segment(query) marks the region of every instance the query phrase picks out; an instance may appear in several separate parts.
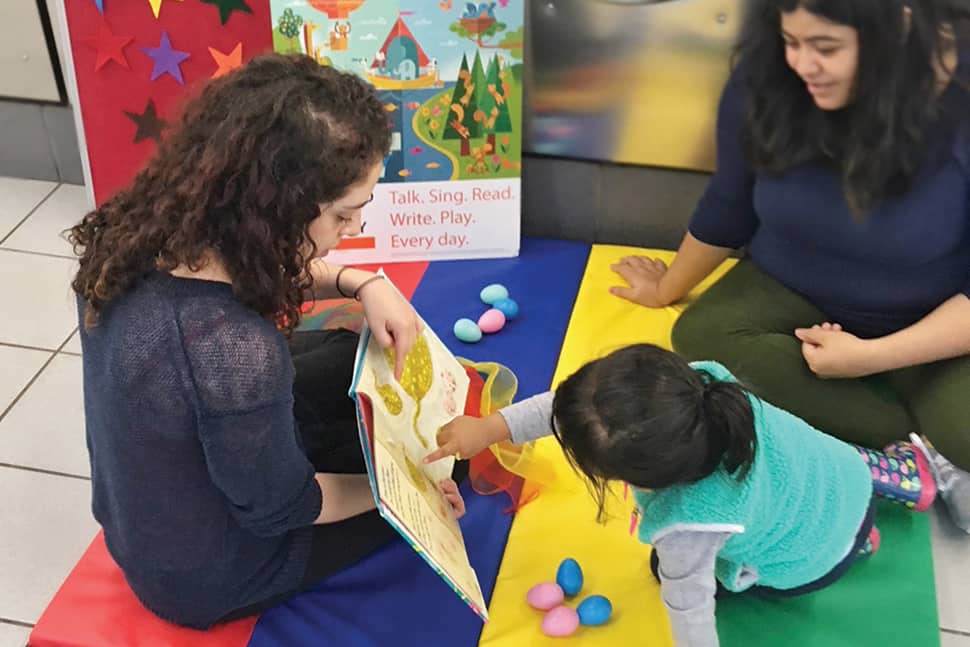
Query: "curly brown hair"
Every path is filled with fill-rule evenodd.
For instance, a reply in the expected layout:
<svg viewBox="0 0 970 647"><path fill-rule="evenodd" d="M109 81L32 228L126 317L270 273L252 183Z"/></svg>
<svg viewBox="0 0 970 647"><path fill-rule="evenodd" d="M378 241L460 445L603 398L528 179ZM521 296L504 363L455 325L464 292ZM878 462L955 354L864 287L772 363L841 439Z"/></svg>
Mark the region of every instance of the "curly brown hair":
<svg viewBox="0 0 970 647"><path fill-rule="evenodd" d="M312 282L308 268L317 251L307 233L308 225L321 214L321 205L334 201L389 153L390 128L383 106L373 89L357 76L321 66L308 57L270 54L257 57L241 68L209 83L185 106L180 123L128 188L121 190L70 230L69 238L81 262L71 287L86 302L85 327L95 326L104 308L151 272L184 266L197 271L213 253L229 273L235 294L242 303L289 331L299 324L303 295Z"/></svg>

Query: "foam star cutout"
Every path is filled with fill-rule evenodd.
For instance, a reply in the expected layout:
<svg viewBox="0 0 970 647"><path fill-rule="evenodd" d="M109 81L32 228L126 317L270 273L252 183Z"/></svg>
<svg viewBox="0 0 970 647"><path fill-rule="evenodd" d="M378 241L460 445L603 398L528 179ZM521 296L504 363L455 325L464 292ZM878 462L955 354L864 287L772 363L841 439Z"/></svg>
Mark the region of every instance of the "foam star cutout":
<svg viewBox="0 0 970 647"><path fill-rule="evenodd" d="M161 5L164 0L148 0L149 4L150 4L155 18L158 19L159 17ZM175 0L180 2L183 0Z"/></svg>
<svg viewBox="0 0 970 647"><path fill-rule="evenodd" d="M225 25L233 11L240 11L252 14L252 9L242 0L201 0L202 3L211 4L215 5L219 8L221 24Z"/></svg>
<svg viewBox="0 0 970 647"><path fill-rule="evenodd" d="M211 78L218 78L242 66L242 44L240 41L229 54L225 54L211 47L207 48L218 66L218 68Z"/></svg>
<svg viewBox="0 0 970 647"><path fill-rule="evenodd" d="M87 38L84 42L97 51L95 71L99 71L104 65L113 60L123 67L131 69L123 50L133 39L132 37L115 35L106 24L102 23L97 34Z"/></svg>
<svg viewBox="0 0 970 647"><path fill-rule="evenodd" d="M157 48L143 48L144 52L154 60L154 68L151 78L152 82L163 74L167 73L173 77L179 84L184 84L183 78L179 64L191 56L188 52L173 49L170 42L167 32L163 31L160 43Z"/></svg>
<svg viewBox="0 0 970 647"><path fill-rule="evenodd" d="M159 118L153 100L149 100L143 113L137 113L124 111L126 115L136 124L136 132L133 143L137 143L150 138L156 141L156 143L161 143L161 137L163 130L168 127L167 122Z"/></svg>
<svg viewBox="0 0 970 647"><path fill-rule="evenodd" d="M148 0L152 10L154 16L157 20L159 17L161 4L162 0Z"/></svg>
<svg viewBox="0 0 970 647"><path fill-rule="evenodd" d="M99 12L103 15L104 11L103 4L104 0L94 0L94 2Z"/></svg>

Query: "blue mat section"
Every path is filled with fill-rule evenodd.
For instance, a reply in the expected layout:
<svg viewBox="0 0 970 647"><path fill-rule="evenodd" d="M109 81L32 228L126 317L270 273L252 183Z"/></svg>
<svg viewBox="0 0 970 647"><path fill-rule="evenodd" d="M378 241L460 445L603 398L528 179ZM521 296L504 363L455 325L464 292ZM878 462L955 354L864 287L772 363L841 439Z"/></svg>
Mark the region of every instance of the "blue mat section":
<svg viewBox="0 0 970 647"><path fill-rule="evenodd" d="M473 360L500 362L512 369L519 378L519 399L546 390L550 384L589 251L589 245L560 241L525 239L518 259L434 262L426 272L411 302L455 354ZM483 623L404 541L400 539L312 590L260 616L248 647L352 647L425 646L472 647L477 645ZM506 496L479 497L465 483L462 487L468 510L461 523L472 564L478 574L486 600L490 600L513 517L502 512L509 502ZM504 283L520 306L520 316L507 324L506 328L474 345L464 345L451 334L454 321L464 316L476 320L487 307L478 299L481 288L492 282Z"/></svg>
<svg viewBox="0 0 970 647"><path fill-rule="evenodd" d="M249 647L386 647L394 645L473 647L478 643L482 622L403 540L398 540L353 567L338 574L316 588L260 616L249 643ZM472 492L467 482L462 487L468 512L461 522L472 566L478 571L485 598L490 599L512 519L502 511L509 501L501 496L482 497Z"/></svg>
<svg viewBox="0 0 970 647"><path fill-rule="evenodd" d="M510 259L437 262L430 265L411 300L414 306L454 354L475 361L496 361L509 367L519 379L518 400L549 389L579 285L586 267L590 246L584 243L542 239L523 239L519 257ZM465 344L454 337L452 330L455 320L465 317L475 321L489 308L479 298L480 289L491 283L501 283L509 289L510 295L520 306L520 314L496 334L486 335L476 344Z"/></svg>

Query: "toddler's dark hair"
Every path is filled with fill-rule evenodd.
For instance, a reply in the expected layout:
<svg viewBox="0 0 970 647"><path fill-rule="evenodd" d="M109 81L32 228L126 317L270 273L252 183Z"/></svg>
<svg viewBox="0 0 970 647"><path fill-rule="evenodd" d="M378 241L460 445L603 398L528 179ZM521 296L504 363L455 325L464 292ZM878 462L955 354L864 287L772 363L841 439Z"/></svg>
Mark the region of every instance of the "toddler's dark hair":
<svg viewBox="0 0 970 647"><path fill-rule="evenodd" d="M554 432L572 466L585 477L599 506L599 520L605 520L605 505L610 481L618 480L643 489L660 489L674 485L695 482L722 468L740 480L746 476L754 459L756 442L752 404L744 387L734 381L721 381L704 371L694 369L678 355L653 345L641 344L626 347L585 365L558 387L554 398L552 423Z"/></svg>

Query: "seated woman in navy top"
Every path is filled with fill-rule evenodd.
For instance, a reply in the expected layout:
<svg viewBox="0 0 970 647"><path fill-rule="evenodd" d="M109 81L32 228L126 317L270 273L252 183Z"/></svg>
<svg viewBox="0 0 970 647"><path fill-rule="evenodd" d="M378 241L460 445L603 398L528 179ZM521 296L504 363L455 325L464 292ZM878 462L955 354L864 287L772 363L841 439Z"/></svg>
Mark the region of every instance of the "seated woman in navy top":
<svg viewBox="0 0 970 647"><path fill-rule="evenodd" d="M265 610L371 553L398 535L376 512L360 446L354 406L348 394L358 336L348 330L295 332L304 298L357 297L376 340L395 349L398 375L421 326L415 312L381 276L328 264L321 259L345 237L361 233L361 208L369 202L391 142L386 112L372 88L360 79L302 57L266 55L207 85L186 107L181 122L136 179L75 225L70 236L81 258L73 286L78 295L83 357L86 432L91 464L94 516L103 527L106 544L138 598L159 617L197 629ZM464 508L453 481L441 485L459 516Z"/></svg>
<svg viewBox="0 0 970 647"><path fill-rule="evenodd" d="M696 210L678 254L669 268L656 259L630 256L613 267L630 285L612 289L614 294L651 308L679 301L735 249L747 247L747 257L685 311L673 331L674 347L689 359L718 360L767 399L843 440L878 448L911 435L931 461L940 491L958 525L970 531L970 422L970 24L970 4L951 0L761 0L751 13L738 48L738 63L722 95L718 115L716 172Z"/></svg>

